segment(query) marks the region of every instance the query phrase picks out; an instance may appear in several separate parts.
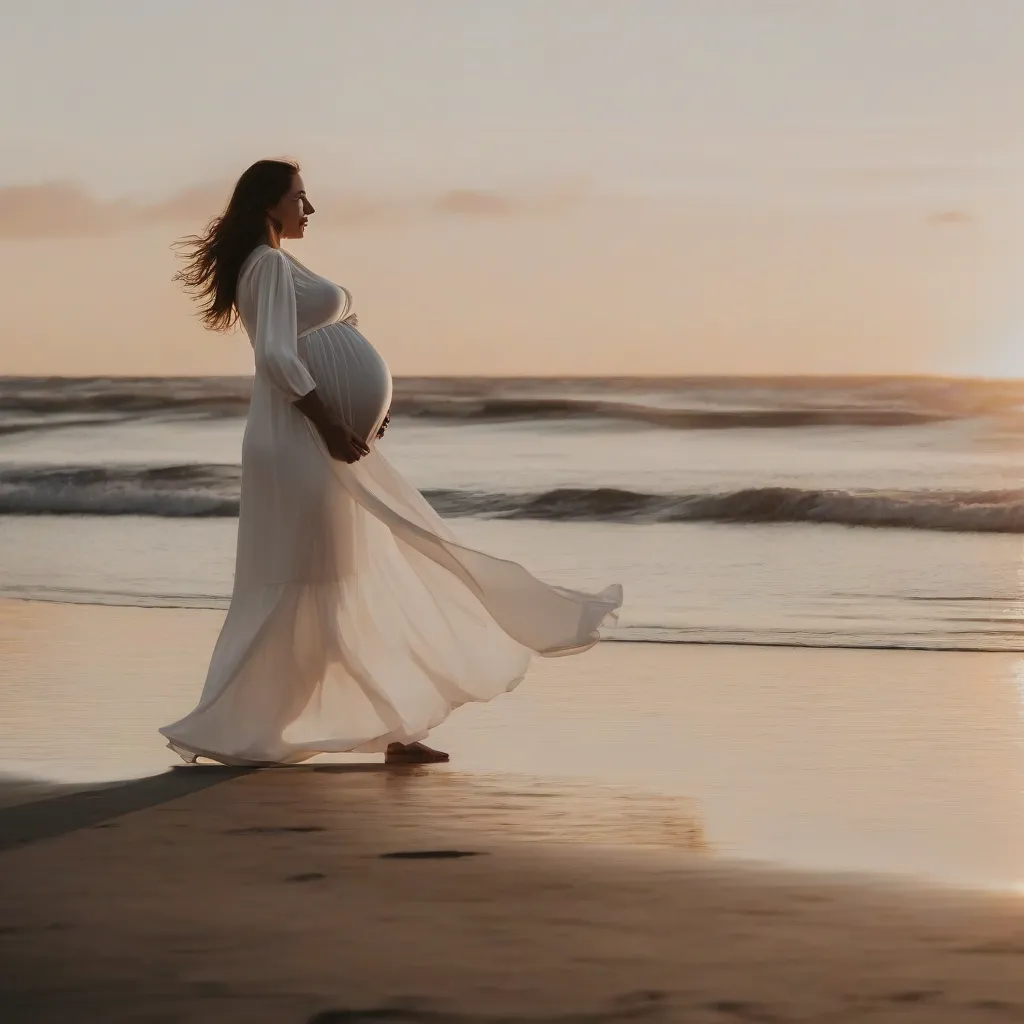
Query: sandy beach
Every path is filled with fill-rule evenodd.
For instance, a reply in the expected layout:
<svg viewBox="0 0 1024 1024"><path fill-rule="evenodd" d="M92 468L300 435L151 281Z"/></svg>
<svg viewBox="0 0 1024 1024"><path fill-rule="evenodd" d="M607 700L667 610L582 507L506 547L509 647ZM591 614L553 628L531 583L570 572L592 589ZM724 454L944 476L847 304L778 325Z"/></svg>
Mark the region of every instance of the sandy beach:
<svg viewBox="0 0 1024 1024"><path fill-rule="evenodd" d="M963 1022L1019 1019L1024 1012L1024 925L1018 899L736 866L687 853L685 833L677 849L637 850L555 841L538 834L534 799L513 786L481 796L426 770L322 767L234 775L214 769L178 769L196 791L120 817L112 799L97 820L59 836L6 849L0 857L4 881L0 961L6 1020L203 1021L687 1021L880 1021ZM504 829L488 827L481 811L502 815ZM73 805L55 800L52 816L67 814ZM518 825L534 831L532 843L515 836Z"/></svg>
<svg viewBox="0 0 1024 1024"><path fill-rule="evenodd" d="M366 759L238 774L215 766L174 768L151 729L193 695L220 613L3 602L1 606L4 778L0 810L0 981L7 1020L202 1021L889 1021L966 1022L1024 1018L1024 924L1020 904L1019 745L1014 656L606 645L580 659L543 661L517 694L453 717L438 734L456 755L450 767L390 769Z"/></svg>

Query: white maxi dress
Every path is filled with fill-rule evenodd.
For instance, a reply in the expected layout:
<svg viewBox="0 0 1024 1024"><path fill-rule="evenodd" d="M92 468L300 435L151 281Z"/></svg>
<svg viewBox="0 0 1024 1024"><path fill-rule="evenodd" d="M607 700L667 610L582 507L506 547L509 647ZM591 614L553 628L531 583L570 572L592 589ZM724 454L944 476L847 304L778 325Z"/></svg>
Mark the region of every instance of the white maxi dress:
<svg viewBox="0 0 1024 1024"><path fill-rule="evenodd" d="M356 328L348 292L307 269L283 250L263 245L254 250L240 271L237 296L241 322L256 352L254 385L242 449L241 497L233 594L197 707L184 718L160 730L174 750L190 762L201 756L234 766L295 763L325 752L383 752L389 743L420 741L462 703L488 700L515 687L525 675L532 653L550 656L583 652L598 642L600 626L615 621L622 598L621 586L590 594L544 584L519 565L464 547L421 495L400 476L372 442L391 404L391 376L382 358ZM315 429L292 403L313 390L370 444L370 454L351 466L331 459Z"/></svg>

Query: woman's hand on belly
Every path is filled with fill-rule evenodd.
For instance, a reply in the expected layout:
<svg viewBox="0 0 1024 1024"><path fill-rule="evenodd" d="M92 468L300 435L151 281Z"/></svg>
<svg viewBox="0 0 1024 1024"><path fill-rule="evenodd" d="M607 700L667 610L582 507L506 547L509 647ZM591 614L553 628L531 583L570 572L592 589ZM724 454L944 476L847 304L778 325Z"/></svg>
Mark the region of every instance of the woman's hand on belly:
<svg viewBox="0 0 1024 1024"><path fill-rule="evenodd" d="M355 434L353 430L343 423L336 422L317 426L332 459L351 464L369 453L369 449L365 442Z"/></svg>
<svg viewBox="0 0 1024 1024"><path fill-rule="evenodd" d="M314 390L294 403L295 407L313 423L324 442L329 454L336 460L351 464L370 452L365 441L326 407Z"/></svg>

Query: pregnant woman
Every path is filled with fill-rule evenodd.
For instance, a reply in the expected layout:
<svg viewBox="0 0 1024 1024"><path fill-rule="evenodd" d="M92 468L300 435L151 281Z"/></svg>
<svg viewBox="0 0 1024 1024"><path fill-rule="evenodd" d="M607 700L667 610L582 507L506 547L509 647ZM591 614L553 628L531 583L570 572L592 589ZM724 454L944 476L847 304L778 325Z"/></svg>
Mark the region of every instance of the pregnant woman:
<svg viewBox="0 0 1024 1024"><path fill-rule="evenodd" d="M375 445L389 423L392 382L386 363L359 331L349 292L306 268L279 246L282 238L302 238L313 211L296 164L267 160L252 165L238 181L227 208L203 236L187 240L186 265L177 277L203 302L201 318L212 329L225 330L239 319L255 351L255 379L242 448L241 498L232 600L195 710L161 731L171 747L189 762L201 757L239 766L295 763L324 752L383 752L389 762L443 762L448 756L420 742L456 707L509 691L524 677L532 652L550 656L582 652L597 643L601 624L615 620L623 592L615 585L596 596L543 584L520 566L462 546L421 495L394 470Z"/></svg>

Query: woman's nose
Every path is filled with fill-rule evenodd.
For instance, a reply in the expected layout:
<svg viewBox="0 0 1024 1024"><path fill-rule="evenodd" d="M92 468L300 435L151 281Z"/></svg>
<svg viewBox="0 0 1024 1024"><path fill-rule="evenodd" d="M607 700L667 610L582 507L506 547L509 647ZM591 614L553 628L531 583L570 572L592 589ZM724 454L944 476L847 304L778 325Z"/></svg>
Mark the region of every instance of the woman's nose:
<svg viewBox="0 0 1024 1024"><path fill-rule="evenodd" d="M308 200L304 200L304 212L307 216L313 214L316 210Z"/></svg>

